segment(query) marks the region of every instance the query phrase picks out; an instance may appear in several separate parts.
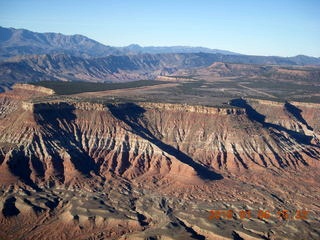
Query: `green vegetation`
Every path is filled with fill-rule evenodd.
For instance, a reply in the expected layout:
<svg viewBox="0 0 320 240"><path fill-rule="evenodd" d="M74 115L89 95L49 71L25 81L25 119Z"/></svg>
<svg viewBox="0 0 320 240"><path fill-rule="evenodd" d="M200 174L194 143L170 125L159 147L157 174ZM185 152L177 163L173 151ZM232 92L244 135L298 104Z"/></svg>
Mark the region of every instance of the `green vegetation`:
<svg viewBox="0 0 320 240"><path fill-rule="evenodd" d="M151 86L168 83L164 81L148 80L139 80L141 81L136 81L121 83L102 83L80 82L68 82L48 81L44 81L31 83L31 84L48 88L52 89L59 95L68 95L81 93L86 92L96 92L101 91L121 89L132 88L147 86Z"/></svg>

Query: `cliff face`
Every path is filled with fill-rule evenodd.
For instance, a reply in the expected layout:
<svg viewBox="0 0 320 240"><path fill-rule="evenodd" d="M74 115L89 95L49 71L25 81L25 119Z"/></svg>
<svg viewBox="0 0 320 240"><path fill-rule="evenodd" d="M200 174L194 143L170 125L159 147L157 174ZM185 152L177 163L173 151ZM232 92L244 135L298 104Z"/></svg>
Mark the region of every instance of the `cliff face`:
<svg viewBox="0 0 320 240"><path fill-rule="evenodd" d="M6 172L3 182L9 182L18 178L27 184L62 183L72 184L84 176L101 177L119 176L128 179L146 179L151 178L197 181L222 178L221 174L227 173L236 174L242 171L270 168L275 170L287 168L295 169L310 165L317 166L320 158L318 124L314 119L315 114L320 114L316 105L311 111L309 105L304 112L292 104L272 104L251 100L233 104L239 107L221 108L153 103L135 103L105 105L80 102L62 102L33 104L29 102L14 100L7 96L1 98L0 139L1 148L0 167L2 172Z"/></svg>
<svg viewBox="0 0 320 240"><path fill-rule="evenodd" d="M278 125L289 130L308 136L313 136L315 141L315 138L319 138L320 130L320 104L313 103L291 102L282 103L263 100L257 100L249 99L248 104L258 113L265 118L264 120L266 123Z"/></svg>

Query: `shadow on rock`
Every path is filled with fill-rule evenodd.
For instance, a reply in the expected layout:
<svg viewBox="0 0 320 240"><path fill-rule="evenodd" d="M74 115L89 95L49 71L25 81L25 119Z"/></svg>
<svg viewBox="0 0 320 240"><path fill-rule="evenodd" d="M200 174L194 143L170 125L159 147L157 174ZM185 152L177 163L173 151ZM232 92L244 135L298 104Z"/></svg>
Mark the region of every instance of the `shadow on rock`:
<svg viewBox="0 0 320 240"><path fill-rule="evenodd" d="M144 126L143 121L143 117L146 110L143 108L133 103L124 103L126 104L113 105L111 104L107 106L114 117L124 122L129 126L130 126L134 133L155 145L163 151L173 156L183 163L188 165L194 169L197 172L198 176L204 180L219 180L223 178L221 175L210 170L206 167L194 161L193 159L183 152L165 143L158 139Z"/></svg>
<svg viewBox="0 0 320 240"><path fill-rule="evenodd" d="M243 99L234 99L230 101L230 105L246 109L247 114L250 120L255 121L260 123L266 128L271 128L276 129L276 130L285 132L297 142L301 144L304 144L311 145L311 143L312 137L306 135L302 133L291 130L279 125L271 123L269 123L265 121L266 117L265 115L261 114L249 105L247 101ZM300 113L296 112L295 113L299 118L298 114ZM292 110L295 111L297 110Z"/></svg>

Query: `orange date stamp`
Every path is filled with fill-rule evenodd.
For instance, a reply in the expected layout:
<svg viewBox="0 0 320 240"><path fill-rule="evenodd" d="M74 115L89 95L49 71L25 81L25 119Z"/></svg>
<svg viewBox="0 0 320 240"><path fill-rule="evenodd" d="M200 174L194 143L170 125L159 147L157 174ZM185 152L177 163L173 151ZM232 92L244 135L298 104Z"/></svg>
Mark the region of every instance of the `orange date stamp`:
<svg viewBox="0 0 320 240"><path fill-rule="evenodd" d="M279 219L284 221L291 220L306 220L308 219L309 211L304 209L294 211L282 210L274 212L271 212L267 210L260 210L260 209L256 211L250 210L243 210L235 211L230 209L228 210L210 210L209 213L208 219L211 220L229 219L227 220L236 219L250 219L254 217L255 217L261 220L265 219L266 220L272 218L270 217L275 217Z"/></svg>

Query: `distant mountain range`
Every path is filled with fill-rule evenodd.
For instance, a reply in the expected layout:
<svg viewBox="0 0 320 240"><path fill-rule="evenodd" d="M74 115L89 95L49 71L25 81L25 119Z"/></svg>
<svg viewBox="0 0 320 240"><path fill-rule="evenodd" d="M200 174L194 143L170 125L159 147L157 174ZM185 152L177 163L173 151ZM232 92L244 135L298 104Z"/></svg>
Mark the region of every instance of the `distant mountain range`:
<svg viewBox="0 0 320 240"><path fill-rule="evenodd" d="M218 50L199 47L184 47L180 46L170 47L142 47L138 45L130 45L126 47L116 47L106 46L98 42L81 35L76 35L68 36L57 33L37 33L22 29L4 28L0 26L0 72L0 85L17 82L24 82L46 80L79 81L92 81L96 82L115 81L125 81L143 79L153 79L160 75L168 75L178 73L180 70L198 68L204 68L209 66L216 62L249 64L272 65L320 65L320 58L309 57L301 55L293 57L255 56L243 55L222 50Z"/></svg>
<svg viewBox="0 0 320 240"><path fill-rule="evenodd" d="M155 54L164 53L197 53L202 52L209 53L232 54L238 54L233 52L222 50L199 47L178 46L168 47L142 47L136 44L133 44L126 47L113 47L104 45L87 37L80 35L65 35L58 33L38 33L23 29L5 28L0 26L0 58L7 58L19 55L44 54L61 53L85 57L104 57L110 55L144 54L145 53Z"/></svg>
<svg viewBox="0 0 320 240"><path fill-rule="evenodd" d="M119 47L107 46L85 36L76 34L77 35L64 35L60 33L39 33L23 29L5 28L0 26L0 59L6 59L14 56L27 55L54 54L65 54L89 58L90 57L105 57L111 55L127 55L150 54L184 53L209 53L214 54L248 56L225 50L213 49L202 47L179 46L159 47L150 46L146 47L143 47L137 44L132 44L125 47ZM317 58L301 55L293 57L287 58L290 62L289 64L308 65L313 64L320 65L320 58ZM263 58L262 56L250 56L253 64L255 60ZM266 57L269 59L282 58L280 57ZM260 61L256 63L261 63L261 59Z"/></svg>
<svg viewBox="0 0 320 240"><path fill-rule="evenodd" d="M7 58L19 55L42 54L62 53L85 57L99 57L114 54L121 54L121 52L116 48L104 45L96 41L81 35L73 35L69 36L58 33L38 33L23 29L6 28L0 27L0 58Z"/></svg>
<svg viewBox="0 0 320 240"><path fill-rule="evenodd" d="M216 53L228 55L240 55L240 54L233 52L225 50L213 49L201 47L178 46L164 47L155 47L153 46L143 47L137 44L132 44L126 47L120 48L118 49L123 51L121 52L132 54L143 54L147 53L151 54L155 54L176 53L211 53L216 54Z"/></svg>

